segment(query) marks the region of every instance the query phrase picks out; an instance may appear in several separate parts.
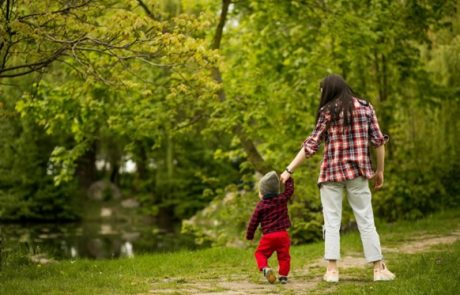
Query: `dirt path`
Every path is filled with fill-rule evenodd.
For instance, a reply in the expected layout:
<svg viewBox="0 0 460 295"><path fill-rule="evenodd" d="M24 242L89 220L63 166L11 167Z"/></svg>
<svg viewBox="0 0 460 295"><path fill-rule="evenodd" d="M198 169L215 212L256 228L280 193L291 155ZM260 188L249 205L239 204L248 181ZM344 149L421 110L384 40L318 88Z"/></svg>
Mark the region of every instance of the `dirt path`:
<svg viewBox="0 0 460 295"><path fill-rule="evenodd" d="M452 244L459 240L460 240L460 229L455 231L454 231L448 235L444 236L427 235L416 237L415 239L411 240L397 248L383 248L383 251L388 252L397 252L411 254L422 252L426 251L433 246L440 244Z"/></svg>
<svg viewBox="0 0 460 295"><path fill-rule="evenodd" d="M215 295L219 294L228 295L259 294L305 294L308 289L308 294L312 294L320 282L325 265L324 259L320 258L315 261L302 267L301 269L294 269L291 274L289 283L282 286L278 284L274 285L270 285L261 278L260 281L252 281L243 275L233 275L205 280L201 280L198 282L189 282L179 279L166 279L162 281L155 282L152 287L150 294L192 294ZM433 246L441 244L452 244L460 239L460 230L457 230L447 235L442 236L426 235L418 236L411 240L405 242L396 248L383 248L384 253L389 253L394 252L398 253L413 254L427 251ZM339 265L341 269L369 267L361 253L350 253L342 258ZM343 279L354 280L358 279L344 277ZM175 286L168 287L169 283Z"/></svg>

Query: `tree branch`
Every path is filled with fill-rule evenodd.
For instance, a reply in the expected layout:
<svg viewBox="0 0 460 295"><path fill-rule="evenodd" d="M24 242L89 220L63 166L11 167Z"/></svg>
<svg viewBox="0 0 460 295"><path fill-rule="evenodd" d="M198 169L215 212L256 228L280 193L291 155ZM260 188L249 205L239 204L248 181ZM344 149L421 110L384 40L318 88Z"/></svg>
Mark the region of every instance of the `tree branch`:
<svg viewBox="0 0 460 295"><path fill-rule="evenodd" d="M211 48L212 49L219 49L221 45L221 41L223 34L223 29L225 25L227 17L229 6L231 2L231 0L223 0L222 3L222 7L221 14L219 20L219 22L217 26L216 31Z"/></svg>
<svg viewBox="0 0 460 295"><path fill-rule="evenodd" d="M18 18L19 21L21 21L27 18L38 16L48 15L49 14L53 14L68 13L72 10L80 8L88 5L89 3L90 5L91 0L87 0L81 4L64 8L50 12L42 13L36 13L19 17Z"/></svg>
<svg viewBox="0 0 460 295"><path fill-rule="evenodd" d="M144 11L151 19L156 20L157 20L157 18L154 14L147 6L142 0L137 0L138 4L142 7Z"/></svg>
<svg viewBox="0 0 460 295"><path fill-rule="evenodd" d="M221 42L223 34L223 30L226 22L229 6L231 2L231 0L222 0L222 7L218 25L217 26L216 31L211 48L216 50L220 49L221 45ZM213 78L220 84L223 82L222 79L221 73L217 66L212 69L213 74ZM224 101L226 98L225 92L222 87L218 93L218 95L221 101Z"/></svg>
<svg viewBox="0 0 460 295"><path fill-rule="evenodd" d="M264 174L274 169L263 159L253 141L249 137L245 131L241 123L237 123L237 125L233 127L233 131L240 141L249 161L253 166L255 170L263 174ZM227 18L229 7L231 0L222 0L222 8L218 25L217 26L216 31L211 48L217 50L221 48L221 42L223 34L223 31ZM223 84L221 72L218 67L213 67L213 77L219 84ZM222 102L226 100L225 90L221 87L218 93L219 98Z"/></svg>
<svg viewBox="0 0 460 295"><path fill-rule="evenodd" d="M65 52L68 48L67 47L63 47L59 49L52 55L43 60L37 62L15 66L8 68L2 69L0 72L0 78L9 77L16 77L25 75L30 73L34 71L37 71L47 66L55 60ZM7 74L4 73L19 70L26 69L24 68L28 68L28 70L22 72Z"/></svg>

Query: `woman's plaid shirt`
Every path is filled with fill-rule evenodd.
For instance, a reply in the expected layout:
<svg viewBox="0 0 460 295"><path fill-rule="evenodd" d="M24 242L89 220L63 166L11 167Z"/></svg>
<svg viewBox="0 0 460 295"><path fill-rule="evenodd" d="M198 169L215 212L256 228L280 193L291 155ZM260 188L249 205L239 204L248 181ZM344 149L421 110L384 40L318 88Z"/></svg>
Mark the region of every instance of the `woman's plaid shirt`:
<svg viewBox="0 0 460 295"><path fill-rule="evenodd" d="M388 141L388 136L384 136L381 131L372 105L366 101L353 98L354 102L354 109L352 115L352 122L350 126L344 126L343 118L331 123L331 114L327 112L321 112L315 129L309 137L304 141L303 145L307 158L316 153L321 142L325 141L324 153L319 176L318 183L329 182L340 182L353 179L359 176L370 178L374 175L371 165L369 146L369 142L375 147L382 145Z"/></svg>
<svg viewBox="0 0 460 295"><path fill-rule="evenodd" d="M285 230L291 226L290 220L288 214L287 204L294 192L294 180L290 177L285 183L285 189L283 193L268 199L264 199L259 202L258 203L251 218L247 230L246 239L251 241L260 222L263 234Z"/></svg>

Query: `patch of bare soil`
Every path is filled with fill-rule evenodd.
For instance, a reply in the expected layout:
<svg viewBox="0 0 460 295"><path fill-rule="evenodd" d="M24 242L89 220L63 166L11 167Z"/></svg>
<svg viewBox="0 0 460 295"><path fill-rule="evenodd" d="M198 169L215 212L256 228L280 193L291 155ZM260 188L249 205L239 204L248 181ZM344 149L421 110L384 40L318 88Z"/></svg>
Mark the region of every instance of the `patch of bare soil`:
<svg viewBox="0 0 460 295"><path fill-rule="evenodd" d="M396 248L384 248L383 250L387 252L394 252L412 254L423 252L434 246L441 244L445 244L447 245L452 244L459 240L460 240L460 229L445 236L439 236L427 235L419 236L412 240L402 244Z"/></svg>
<svg viewBox="0 0 460 295"><path fill-rule="evenodd" d="M242 277L238 277L227 279L217 279L201 280L196 282L175 284L169 288L165 286L160 287L162 282L155 283L149 294L196 294L211 295L218 294L233 295L256 294L304 294L309 290L313 290L322 279L317 276L312 276L308 267L301 270L293 271L289 277L289 281L286 285L282 285L278 282L272 285L265 280L261 274L260 281L254 282Z"/></svg>
<svg viewBox="0 0 460 295"><path fill-rule="evenodd" d="M149 294L189 294L212 295L222 294L227 295L263 294L273 295L280 294L306 294L308 290L313 290L320 281L320 278L315 278L307 280L300 276L298 277L294 274L290 276L289 284L282 285L277 282L273 285L268 283L261 277L260 282L253 282L246 280L229 280L217 279L206 281L201 281L193 283L185 283L170 289L155 289L155 285Z"/></svg>

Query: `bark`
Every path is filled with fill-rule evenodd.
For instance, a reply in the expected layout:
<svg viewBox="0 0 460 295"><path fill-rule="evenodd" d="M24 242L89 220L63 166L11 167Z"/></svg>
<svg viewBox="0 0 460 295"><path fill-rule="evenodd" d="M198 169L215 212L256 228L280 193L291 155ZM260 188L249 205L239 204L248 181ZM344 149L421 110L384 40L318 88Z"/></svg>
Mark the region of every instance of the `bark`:
<svg viewBox="0 0 460 295"><path fill-rule="evenodd" d="M379 101L382 102L386 101L386 100L388 96L388 78L387 65L386 58L384 54L379 55L377 49L374 49L374 67L376 75L376 80L378 89L379 97Z"/></svg>
<svg viewBox="0 0 460 295"><path fill-rule="evenodd" d="M383 102L387 100L388 94L388 80L387 65L386 58L384 54L383 53L381 57L382 69L382 94L381 101Z"/></svg>
<svg viewBox="0 0 460 295"><path fill-rule="evenodd" d="M96 160L96 145L94 142L89 149L76 161L77 165L76 169L76 173L79 183L80 188L87 190L90 186L97 178L97 172L95 164Z"/></svg>
<svg viewBox="0 0 460 295"><path fill-rule="evenodd" d="M141 0L137 0L138 3L142 8L147 15L151 18L155 20L156 19L158 19L158 17L154 15L154 14L145 3Z"/></svg>
<svg viewBox="0 0 460 295"><path fill-rule="evenodd" d="M380 70L380 66L379 61L378 52L376 48L374 48L374 67L376 78L376 82L378 90L379 97L379 101L381 101L382 95L382 86L381 79L380 74L381 76Z"/></svg>
<svg viewBox="0 0 460 295"><path fill-rule="evenodd" d="M118 163L118 161L114 161L113 163L112 161L112 170L110 176L110 182L118 185L119 175L119 171L120 167Z"/></svg>
<svg viewBox="0 0 460 295"><path fill-rule="evenodd" d="M147 161L148 163L147 151L143 143L141 142L137 142L136 145L139 148L138 155L139 158L137 162L136 160L137 172L140 180L147 180L148 176Z"/></svg>
<svg viewBox="0 0 460 295"><path fill-rule="evenodd" d="M252 164L255 170L263 174L267 173L274 170L269 163L264 160L258 151L257 148L251 139L247 135L242 128L242 127L239 123L233 130L239 139L246 154L250 163Z"/></svg>
<svg viewBox="0 0 460 295"><path fill-rule="evenodd" d="M173 140L170 134L167 134L166 153L166 169L167 175L169 180L173 179L174 169L174 147ZM171 185L169 182L168 186L168 190L171 190Z"/></svg>

